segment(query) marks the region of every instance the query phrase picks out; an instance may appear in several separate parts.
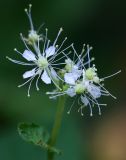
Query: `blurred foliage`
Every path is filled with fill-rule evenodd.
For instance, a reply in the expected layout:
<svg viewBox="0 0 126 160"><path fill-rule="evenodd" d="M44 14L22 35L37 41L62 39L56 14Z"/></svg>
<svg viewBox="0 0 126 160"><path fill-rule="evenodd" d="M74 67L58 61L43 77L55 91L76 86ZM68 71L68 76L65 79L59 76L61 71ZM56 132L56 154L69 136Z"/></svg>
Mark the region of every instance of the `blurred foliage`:
<svg viewBox="0 0 126 160"><path fill-rule="evenodd" d="M107 81L106 86L118 97L118 101L114 101L109 97L102 100L108 103L108 107L103 108L103 113L101 117L95 116L92 118L89 117L88 109L85 109L85 116L81 117L77 112L76 105L69 117L66 113L71 103L68 100L66 107L62 126L57 146L65 151L64 152L63 156L57 159L66 160L81 160L85 159L88 160L91 153L89 149L91 144L90 139L99 126L102 125L102 120L106 113L108 112L112 114L116 106L121 110L125 107L125 90L126 66L125 68L126 50L126 2L117 0L116 1L94 0L95 1L87 0L47 0L39 1L29 0L25 1L13 0L8 1L6 0L1 0L0 3L0 47L0 112L0 159L8 160L27 160L44 159L46 155L44 151L22 141L18 135L17 130L17 122L34 122L38 124L46 126L51 130L53 122L57 101L52 101L43 93L48 89L51 90L50 86L47 88L41 83L42 87L40 92L36 92L34 85L31 90L31 97L27 98L27 86L19 89L17 85L23 82L22 75L26 70L24 66L21 66L8 62L5 57L8 56L20 59L20 56L16 55L13 49L15 47L22 51L25 49L20 39L19 34L21 32L27 35L29 28L29 24L26 16L23 10L27 7L29 3L33 4L32 14L35 25L37 29L41 23L46 22L44 27L48 27L49 31L49 38L53 40L60 27L64 28L63 36L67 36L68 40L67 45L74 41L78 52L80 51L83 43L88 43L93 46L94 49L92 53L96 58L95 62L98 69L98 74L104 77L122 68L122 73L118 76Z"/></svg>
<svg viewBox="0 0 126 160"><path fill-rule="evenodd" d="M55 153L59 155L61 155L61 151L55 148L56 147L52 147L47 143L49 143L50 135L46 129L42 126L37 125L33 123L20 123L18 126L18 132L22 139L27 142L37 146L41 147L41 149L43 149L47 151Z"/></svg>

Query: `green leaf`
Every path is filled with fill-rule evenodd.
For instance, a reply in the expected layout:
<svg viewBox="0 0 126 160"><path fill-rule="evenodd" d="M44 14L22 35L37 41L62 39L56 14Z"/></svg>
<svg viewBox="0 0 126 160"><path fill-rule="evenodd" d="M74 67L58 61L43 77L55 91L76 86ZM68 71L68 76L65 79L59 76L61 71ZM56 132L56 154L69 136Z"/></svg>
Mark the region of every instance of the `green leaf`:
<svg viewBox="0 0 126 160"><path fill-rule="evenodd" d="M57 153L58 154L62 154L60 153L62 152L57 149L49 145L48 146L48 142L50 138L49 133L41 126L37 125L33 123L30 124L26 123L20 123L18 126L18 130L19 134L24 141L25 139L25 141L33 144L37 146L39 146L44 149L49 150L51 152Z"/></svg>
<svg viewBox="0 0 126 160"><path fill-rule="evenodd" d="M42 142L40 141L47 143L50 137L47 131L41 126L37 125L33 123L29 124L25 123L20 123L18 126L18 131L20 136L26 141L32 143L36 145L40 145L38 144Z"/></svg>

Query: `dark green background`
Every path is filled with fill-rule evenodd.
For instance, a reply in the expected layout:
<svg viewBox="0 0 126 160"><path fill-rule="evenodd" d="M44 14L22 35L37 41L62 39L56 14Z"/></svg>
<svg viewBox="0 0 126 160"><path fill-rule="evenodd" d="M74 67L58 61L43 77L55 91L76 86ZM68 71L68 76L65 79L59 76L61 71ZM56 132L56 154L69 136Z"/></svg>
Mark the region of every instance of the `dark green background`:
<svg viewBox="0 0 126 160"><path fill-rule="evenodd" d="M63 122L57 146L65 151L64 152L63 156L56 159L67 160L80 160L99 159L99 152L95 143L96 139L94 138L100 127L104 125L116 115L122 115L122 113L126 113L125 109L126 73L126 2L121 0L112 1L100 0L41 0L32 1L18 0L0 0L0 160L36 160L45 159L46 153L35 147L22 141L18 135L16 126L18 122L34 122L42 125L46 125L50 132L53 123L55 111L56 101L50 101L44 93L50 86L48 88L43 85L40 92L36 92L34 85L31 90L31 98L27 98L27 86L20 88L20 89L16 87L23 82L22 73L28 69L23 66L13 64L6 60L6 56L20 59L12 49L16 47L23 52L24 47L19 36L20 31L26 35L29 28L28 20L24 12L24 8L26 8L30 2L33 4L32 14L34 23L37 29L41 23L45 22L45 27L48 27L49 31L49 38L54 39L60 27L64 27L64 32L62 36L67 36L68 38L67 44L74 42L78 52L80 51L83 43L89 44L94 47L92 54L96 58L95 62L98 69L98 73L103 77L111 74L121 69L123 73L106 81L106 86L114 95L118 97L116 101L109 97L104 98L103 102L108 103L108 107L102 108L102 116L99 117L96 109L93 119L89 117L89 110L85 108L85 113L84 117L77 113L77 108L75 107L70 115L65 114L69 108L70 104L68 101L65 110ZM101 155L100 160L104 160L104 156ZM95 152L92 146L97 150ZM126 122L125 118L122 122Z"/></svg>

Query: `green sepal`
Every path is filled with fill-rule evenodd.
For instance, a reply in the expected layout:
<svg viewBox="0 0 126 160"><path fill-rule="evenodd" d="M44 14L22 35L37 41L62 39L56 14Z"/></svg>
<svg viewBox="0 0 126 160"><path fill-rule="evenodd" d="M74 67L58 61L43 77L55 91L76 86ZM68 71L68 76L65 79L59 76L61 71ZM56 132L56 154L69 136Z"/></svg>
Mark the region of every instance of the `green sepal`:
<svg viewBox="0 0 126 160"><path fill-rule="evenodd" d="M33 123L29 124L31 123L20 123L18 126L18 132L22 139L27 142L31 143L42 148L51 152L53 152L57 154L62 154L60 153L62 152L57 149L49 145L48 142L50 138L50 136L48 132L41 126L37 125Z"/></svg>

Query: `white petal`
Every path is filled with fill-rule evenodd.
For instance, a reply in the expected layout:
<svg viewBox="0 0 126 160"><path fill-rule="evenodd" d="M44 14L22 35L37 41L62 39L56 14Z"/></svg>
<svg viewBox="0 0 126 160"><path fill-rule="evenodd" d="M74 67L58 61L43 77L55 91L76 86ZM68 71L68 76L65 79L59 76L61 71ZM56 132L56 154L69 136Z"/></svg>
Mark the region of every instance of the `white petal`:
<svg viewBox="0 0 126 160"><path fill-rule="evenodd" d="M69 95L70 97L74 97L76 94L74 88L70 88L66 91L67 95Z"/></svg>
<svg viewBox="0 0 126 160"><path fill-rule="evenodd" d="M45 50L46 55L46 59L47 58L55 54L55 49L57 49L53 46L51 46Z"/></svg>
<svg viewBox="0 0 126 160"><path fill-rule="evenodd" d="M84 96L81 96L81 97L82 104L83 102L86 107L89 103L89 100Z"/></svg>
<svg viewBox="0 0 126 160"><path fill-rule="evenodd" d="M76 65L74 65L73 68L74 70L78 70L78 66Z"/></svg>
<svg viewBox="0 0 126 160"><path fill-rule="evenodd" d="M75 83L75 79L72 73L65 73L64 78L65 82L69 84L74 85Z"/></svg>
<svg viewBox="0 0 126 160"><path fill-rule="evenodd" d="M100 88L92 84L88 84L90 85L87 87L88 92L95 98L99 98L101 95L101 93Z"/></svg>
<svg viewBox="0 0 126 160"><path fill-rule="evenodd" d="M44 83L49 84L51 84L51 80L46 71L45 69L41 77L41 79L42 79Z"/></svg>
<svg viewBox="0 0 126 160"><path fill-rule="evenodd" d="M36 59L34 53L30 52L32 51L26 50L25 50L23 54L22 54L25 59L29 61L35 61Z"/></svg>
<svg viewBox="0 0 126 160"><path fill-rule="evenodd" d="M52 67L51 70L51 76L56 80L58 80L58 77L56 72Z"/></svg>
<svg viewBox="0 0 126 160"><path fill-rule="evenodd" d="M82 61L78 60L76 65L79 67L81 67L81 66L83 59Z"/></svg>
<svg viewBox="0 0 126 160"><path fill-rule="evenodd" d="M24 79L27 78L34 76L36 72L35 73L35 69L31 69L33 70L27 71L23 74L23 77Z"/></svg>
<svg viewBox="0 0 126 160"><path fill-rule="evenodd" d="M81 76L82 72L83 71L79 70L74 66L74 68L72 70L72 74L74 78L75 81Z"/></svg>

